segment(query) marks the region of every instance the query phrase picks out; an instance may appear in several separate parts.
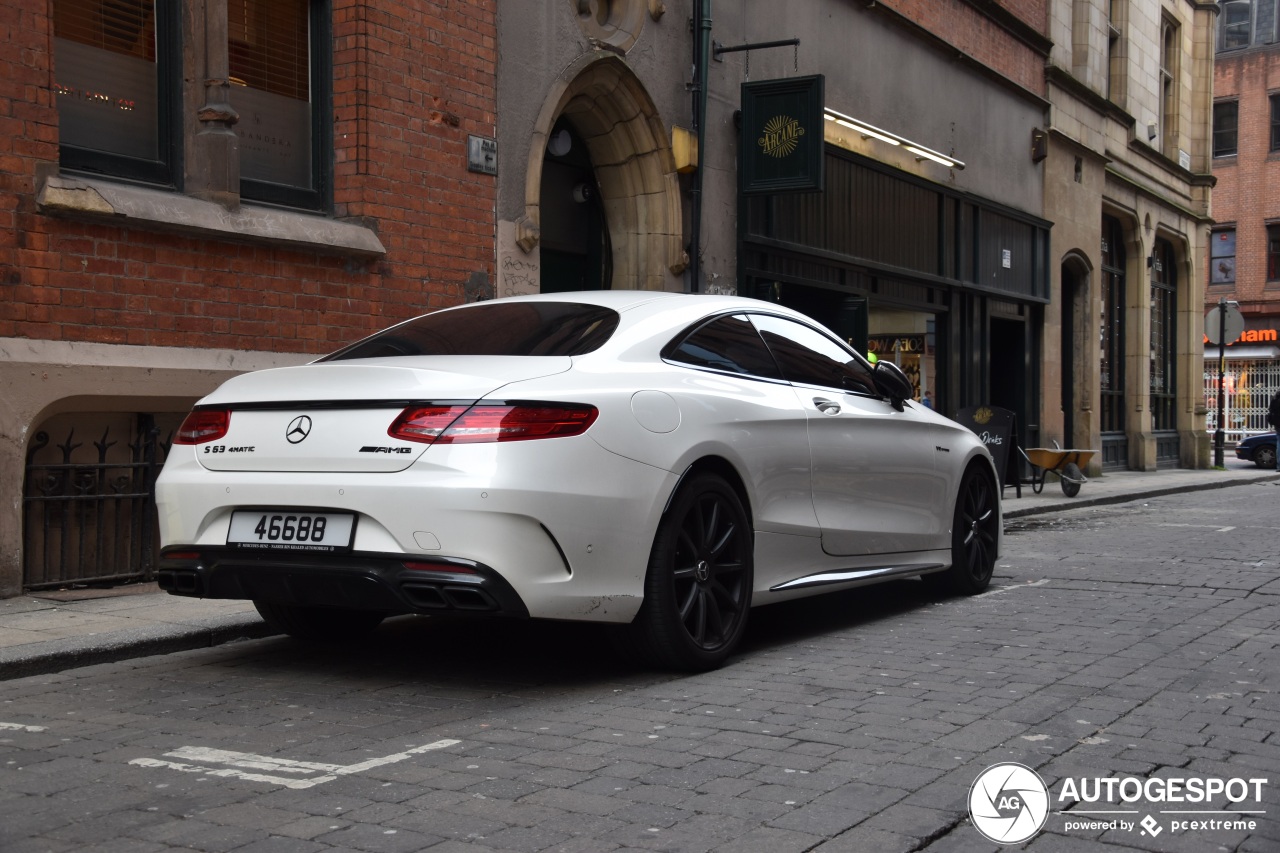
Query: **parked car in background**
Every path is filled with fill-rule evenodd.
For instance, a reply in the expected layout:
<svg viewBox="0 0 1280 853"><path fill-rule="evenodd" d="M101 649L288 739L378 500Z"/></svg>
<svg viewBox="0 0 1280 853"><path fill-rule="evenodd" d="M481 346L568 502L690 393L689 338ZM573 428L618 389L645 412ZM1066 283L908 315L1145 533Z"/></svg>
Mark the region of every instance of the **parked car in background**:
<svg viewBox="0 0 1280 853"><path fill-rule="evenodd" d="M1235 451L1237 458L1254 462L1257 467L1267 469L1274 469L1276 465L1276 433L1269 433L1246 438L1237 445Z"/></svg>
<svg viewBox="0 0 1280 853"><path fill-rule="evenodd" d="M602 290L495 300L447 309L401 323L310 364L239 375L199 402L178 432L157 486L162 550L157 581L171 594L252 600L269 624L296 637L329 639L373 629L387 614L451 612L613 623L625 650L662 666L698 670L720 665L741 638L751 606L891 579L920 576L960 594L979 594L989 583L1003 534L998 481L989 452L973 432L911 400L912 384L892 362L870 362L805 315L771 303L736 297Z"/></svg>

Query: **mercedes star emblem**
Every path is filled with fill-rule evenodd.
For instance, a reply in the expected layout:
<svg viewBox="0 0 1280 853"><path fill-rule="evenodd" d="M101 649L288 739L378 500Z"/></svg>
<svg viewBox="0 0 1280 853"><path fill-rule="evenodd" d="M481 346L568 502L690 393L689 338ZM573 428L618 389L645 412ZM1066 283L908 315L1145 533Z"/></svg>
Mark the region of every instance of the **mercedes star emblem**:
<svg viewBox="0 0 1280 853"><path fill-rule="evenodd" d="M306 416L298 416L290 422L286 431L286 437L289 443L296 444L306 439L312 428L312 421L310 417Z"/></svg>

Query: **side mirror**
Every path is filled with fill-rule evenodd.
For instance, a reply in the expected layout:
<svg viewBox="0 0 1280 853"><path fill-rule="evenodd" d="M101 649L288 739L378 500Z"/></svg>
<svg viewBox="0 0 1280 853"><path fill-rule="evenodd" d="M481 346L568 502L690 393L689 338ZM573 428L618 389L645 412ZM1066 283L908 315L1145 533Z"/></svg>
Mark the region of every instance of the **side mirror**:
<svg viewBox="0 0 1280 853"><path fill-rule="evenodd" d="M912 382L896 364L884 359L877 361L873 369L873 379L880 394L889 400L896 410L903 411L905 401L911 398L914 390Z"/></svg>

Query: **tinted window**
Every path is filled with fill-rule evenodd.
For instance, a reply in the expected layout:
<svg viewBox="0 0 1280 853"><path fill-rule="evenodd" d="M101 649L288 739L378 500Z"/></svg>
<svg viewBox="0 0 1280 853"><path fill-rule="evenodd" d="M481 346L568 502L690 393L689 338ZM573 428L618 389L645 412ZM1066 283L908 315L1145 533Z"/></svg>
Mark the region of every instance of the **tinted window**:
<svg viewBox="0 0 1280 853"><path fill-rule="evenodd" d="M459 309L428 314L378 333L322 359L326 361L384 357L431 355L567 356L584 354L596 350L607 341L618 325L619 315L611 309L585 304L553 302L523 302L519 303L479 303Z"/></svg>
<svg viewBox="0 0 1280 853"><path fill-rule="evenodd" d="M752 315L752 319L780 367L786 380L795 383L841 389L847 391L878 396L869 368L864 362L831 338L805 325L788 319L762 315Z"/></svg>
<svg viewBox="0 0 1280 853"><path fill-rule="evenodd" d="M773 379L781 379L778 368L754 327L744 316L728 316L719 318L702 326L668 349L664 354L668 359L689 365Z"/></svg>

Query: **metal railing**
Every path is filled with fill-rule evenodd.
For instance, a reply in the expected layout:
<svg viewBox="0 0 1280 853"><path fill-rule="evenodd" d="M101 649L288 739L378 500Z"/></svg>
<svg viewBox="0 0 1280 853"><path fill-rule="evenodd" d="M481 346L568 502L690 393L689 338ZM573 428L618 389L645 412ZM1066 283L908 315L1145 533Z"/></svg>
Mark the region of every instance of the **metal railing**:
<svg viewBox="0 0 1280 853"><path fill-rule="evenodd" d="M139 414L134 439L126 445L129 453L109 453L118 443L106 428L100 439L90 442L94 451L75 452L86 445L76 439L74 428L69 429L66 438L55 446L60 452L60 462L34 461L51 440L47 432L38 432L28 452L23 497L24 588L29 590L53 588L66 585L148 580L153 577L157 544L155 517L154 485L168 445L160 441L153 417Z"/></svg>

